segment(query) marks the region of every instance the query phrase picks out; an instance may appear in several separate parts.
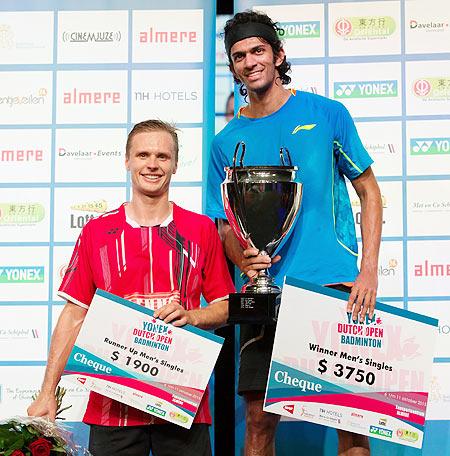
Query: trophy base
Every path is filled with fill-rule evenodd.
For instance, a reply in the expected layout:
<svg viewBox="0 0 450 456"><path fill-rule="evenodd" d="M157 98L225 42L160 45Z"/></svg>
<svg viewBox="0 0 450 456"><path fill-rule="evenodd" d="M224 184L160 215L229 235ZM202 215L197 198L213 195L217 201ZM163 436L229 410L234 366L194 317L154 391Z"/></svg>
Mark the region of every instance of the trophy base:
<svg viewBox="0 0 450 456"><path fill-rule="evenodd" d="M244 293L233 293L229 294L229 316L227 322L229 324L239 324L243 323L252 324L262 324L271 325L276 324L280 301L281 294L273 294L251 293L248 292Z"/></svg>

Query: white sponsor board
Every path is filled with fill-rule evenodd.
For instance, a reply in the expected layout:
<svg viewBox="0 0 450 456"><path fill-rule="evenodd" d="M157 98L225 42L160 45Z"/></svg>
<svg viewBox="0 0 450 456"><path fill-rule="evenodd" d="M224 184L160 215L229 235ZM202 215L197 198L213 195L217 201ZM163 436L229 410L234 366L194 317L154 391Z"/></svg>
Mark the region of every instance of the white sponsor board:
<svg viewBox="0 0 450 456"><path fill-rule="evenodd" d="M58 63L126 63L128 59L128 11L88 11L58 11Z"/></svg>
<svg viewBox="0 0 450 456"><path fill-rule="evenodd" d="M48 324L48 306L0 306L0 351L2 361L45 361L47 357Z"/></svg>
<svg viewBox="0 0 450 456"><path fill-rule="evenodd" d="M408 241L408 296L450 296L450 241L442 240L425 240L423 241Z"/></svg>
<svg viewBox="0 0 450 456"><path fill-rule="evenodd" d="M338 64L329 65L330 72L329 95L333 98L345 104L353 117L383 117L388 113L393 116L401 114L401 68L400 63L394 62L376 63Z"/></svg>
<svg viewBox="0 0 450 456"><path fill-rule="evenodd" d="M0 239L10 242L50 242L50 189L46 188L5 188L1 190L0 203Z"/></svg>
<svg viewBox="0 0 450 456"><path fill-rule="evenodd" d="M0 366L0 419L8 419L14 416L27 416L27 409L33 400L32 396L39 392L42 382L44 376L45 366ZM71 406L59 416L67 421L81 421L86 406L88 395L88 390L81 385L75 385L71 382L64 379L60 383L67 391L62 403L62 408Z"/></svg>
<svg viewBox="0 0 450 456"><path fill-rule="evenodd" d="M410 0L405 2L405 32L406 52L410 54L413 53L422 53L427 54L431 53L450 52L450 11L447 0Z"/></svg>
<svg viewBox="0 0 450 456"><path fill-rule="evenodd" d="M446 180L435 180L431 181L411 181L407 182L407 198L408 236L422 236L445 235L449 235L450 219L450 181Z"/></svg>
<svg viewBox="0 0 450 456"><path fill-rule="evenodd" d="M53 63L53 19L54 15L53 11L1 11L0 38L0 62L3 64L49 64Z"/></svg>
<svg viewBox="0 0 450 456"><path fill-rule="evenodd" d="M407 121L406 126L406 140L407 174L411 175L448 174L450 167L450 120L421 120L419 121Z"/></svg>
<svg viewBox="0 0 450 456"><path fill-rule="evenodd" d="M57 116L57 123L72 123L76 124L87 123L125 123L127 119L127 71L61 71L57 73L57 98L56 102Z"/></svg>
<svg viewBox="0 0 450 456"><path fill-rule="evenodd" d="M56 293L60 286L65 273L68 266L74 249L74 245L72 246L54 246L53 251L53 278L52 301L60 301L63 299L56 294Z"/></svg>
<svg viewBox="0 0 450 456"><path fill-rule="evenodd" d="M124 188L92 187L94 188L55 188L54 234L54 239L58 242L75 242L83 227L91 218L95 218L104 213L117 208L125 201L126 192Z"/></svg>
<svg viewBox="0 0 450 456"><path fill-rule="evenodd" d="M133 62L203 62L204 35L203 26L203 9L193 9L191 10L155 10L147 11L133 10Z"/></svg>
<svg viewBox="0 0 450 456"><path fill-rule="evenodd" d="M1 132L0 155L0 181L4 183L16 183L19 181L34 182L50 182L51 162L51 129L5 129Z"/></svg>
<svg viewBox="0 0 450 456"><path fill-rule="evenodd" d="M439 320L437 331L438 333L434 356L436 358L450 358L450 301L408 301L408 310L430 316Z"/></svg>
<svg viewBox="0 0 450 456"><path fill-rule="evenodd" d="M401 50L400 5L399 1L387 1L379 2L374 1L370 2L329 3L329 35L330 39L329 46L330 56L369 55L392 54L399 54Z"/></svg>
<svg viewBox="0 0 450 456"><path fill-rule="evenodd" d="M112 129L56 129L55 162L55 182L126 182L125 157L126 129Z"/></svg>
<svg viewBox="0 0 450 456"><path fill-rule="evenodd" d="M50 124L52 119L52 71L30 71L24 72L4 71L0 73L0 123L5 125L26 124Z"/></svg>
<svg viewBox="0 0 450 456"><path fill-rule="evenodd" d="M405 86L407 115L425 115L450 114L450 61L442 60L440 61L414 61L406 62L406 88Z"/></svg>
<svg viewBox="0 0 450 456"><path fill-rule="evenodd" d="M185 128L178 131L179 145L179 150L177 171L172 178L172 182L201 181L202 179L202 128Z"/></svg>
<svg viewBox="0 0 450 456"><path fill-rule="evenodd" d="M203 121L203 70L183 70L182 74L183 84L180 86L180 70L135 70L132 75L132 120L136 123L148 118L150 112L152 118L158 118L177 123L195 123Z"/></svg>
<svg viewBox="0 0 450 456"><path fill-rule="evenodd" d="M176 187L172 186L169 190L169 199L174 202L181 207L188 210L198 213L202 213L202 187L198 186L194 187Z"/></svg>
<svg viewBox="0 0 450 456"><path fill-rule="evenodd" d="M0 246L0 301L4 302L13 301L48 301L49 262L49 254L48 247L20 246Z"/></svg>
<svg viewBox="0 0 450 456"><path fill-rule="evenodd" d="M383 181L379 183L382 199L383 211L382 237L403 236L403 223L402 204L403 206L402 182L389 182ZM360 200L350 182L347 186L348 187L350 199L354 216L355 225L357 230L357 236L361 237L360 231L362 220Z"/></svg>
<svg viewBox="0 0 450 456"><path fill-rule="evenodd" d="M375 162L371 165L376 176L402 176L402 124L398 121L388 121L384 122L359 122L356 124L359 135L366 149Z"/></svg>
<svg viewBox="0 0 450 456"><path fill-rule="evenodd" d="M292 65L291 69L292 71L289 75L291 78L291 83L285 87L287 87L317 94L324 96L325 94L325 76L324 65Z"/></svg>
<svg viewBox="0 0 450 456"><path fill-rule="evenodd" d="M283 41L284 45L284 49L289 59L310 57L324 57L324 4L299 5L291 4L285 5L258 5L253 9L264 12L273 20L279 23L284 32L280 37Z"/></svg>
<svg viewBox="0 0 450 456"><path fill-rule="evenodd" d="M449 380L450 376L450 363L435 363L433 366L428 406L427 412L426 416L427 420L450 420L450 384Z"/></svg>

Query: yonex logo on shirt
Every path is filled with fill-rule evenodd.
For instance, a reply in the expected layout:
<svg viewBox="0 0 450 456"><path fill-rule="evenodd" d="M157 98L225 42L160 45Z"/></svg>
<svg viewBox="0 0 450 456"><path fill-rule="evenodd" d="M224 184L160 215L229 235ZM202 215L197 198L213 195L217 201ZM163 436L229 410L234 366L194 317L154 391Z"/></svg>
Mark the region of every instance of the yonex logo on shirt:
<svg viewBox="0 0 450 456"><path fill-rule="evenodd" d="M309 124L305 125L299 125L293 129L295 130L292 131L292 135L296 134L298 131L303 130L307 130L307 131L311 130L316 127L316 124Z"/></svg>

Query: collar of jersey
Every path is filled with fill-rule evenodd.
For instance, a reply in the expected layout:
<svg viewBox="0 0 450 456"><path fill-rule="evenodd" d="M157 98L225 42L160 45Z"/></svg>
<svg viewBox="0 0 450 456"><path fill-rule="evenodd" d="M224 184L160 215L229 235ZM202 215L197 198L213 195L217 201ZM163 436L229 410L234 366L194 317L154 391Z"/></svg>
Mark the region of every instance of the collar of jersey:
<svg viewBox="0 0 450 456"><path fill-rule="evenodd" d="M131 227L136 228L140 228L143 227L134 220L127 215L125 210L125 206L126 202L122 205L124 213L124 214L126 221ZM158 225L156 226L161 227L167 227L173 220L173 213L175 209L174 208L175 205L172 201L172 211L165 220ZM150 228L152 227L147 227Z"/></svg>

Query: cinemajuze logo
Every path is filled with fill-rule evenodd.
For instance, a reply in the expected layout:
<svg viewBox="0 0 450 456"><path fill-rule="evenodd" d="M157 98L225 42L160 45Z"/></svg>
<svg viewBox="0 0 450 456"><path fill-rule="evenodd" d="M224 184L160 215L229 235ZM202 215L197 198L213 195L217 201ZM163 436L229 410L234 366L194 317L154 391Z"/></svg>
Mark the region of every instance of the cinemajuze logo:
<svg viewBox="0 0 450 456"><path fill-rule="evenodd" d="M398 84L396 80L380 80L378 81L362 81L340 82L334 82L334 99L374 98L398 97Z"/></svg>
<svg viewBox="0 0 450 456"><path fill-rule="evenodd" d="M11 108L17 105L30 105L45 104L47 97L47 89L43 88L39 88L35 94L31 93L23 95L10 95L0 96L0 105L4 104Z"/></svg>
<svg viewBox="0 0 450 456"><path fill-rule="evenodd" d="M439 138L410 138L410 154L414 156L443 155L450 154L450 137L443 137Z"/></svg>
<svg viewBox="0 0 450 456"><path fill-rule="evenodd" d="M445 76L441 77L437 77L423 78L415 80L413 84L413 92L415 96L424 100L433 101L445 101L450 99L450 77Z"/></svg>
<svg viewBox="0 0 450 456"><path fill-rule="evenodd" d="M162 31L152 27L148 27L150 29L138 32L139 43L144 44L154 44L191 43L199 43L199 35L197 31L191 30L186 30L182 31L180 30Z"/></svg>
<svg viewBox="0 0 450 456"><path fill-rule="evenodd" d="M44 283L44 266L2 266L0 269L0 283Z"/></svg>
<svg viewBox="0 0 450 456"><path fill-rule="evenodd" d="M121 41L122 36L120 31L99 31L95 32L79 31L63 31L62 34L62 42L78 43L99 42L104 43L113 42L117 41L117 42Z"/></svg>
<svg viewBox="0 0 450 456"><path fill-rule="evenodd" d="M334 27L335 34L346 39L355 40L368 39L385 38L393 34L396 29L396 24L395 19L389 16L360 16L358 17L348 17L340 18L335 22Z"/></svg>
<svg viewBox="0 0 450 456"><path fill-rule="evenodd" d="M11 203L0 203L0 225L34 224L43 221L45 214L45 207L39 203L31 203L13 202Z"/></svg>
<svg viewBox="0 0 450 456"><path fill-rule="evenodd" d="M311 38L320 38L321 33L320 26L320 21L305 21L301 22L299 21L297 22L280 22L278 26L282 29L277 34L283 39Z"/></svg>
<svg viewBox="0 0 450 456"><path fill-rule="evenodd" d="M441 22L429 21L427 22L419 21L415 19L410 19L409 26L410 30L422 30L435 32L438 31L443 31L449 27L449 23L447 22Z"/></svg>

